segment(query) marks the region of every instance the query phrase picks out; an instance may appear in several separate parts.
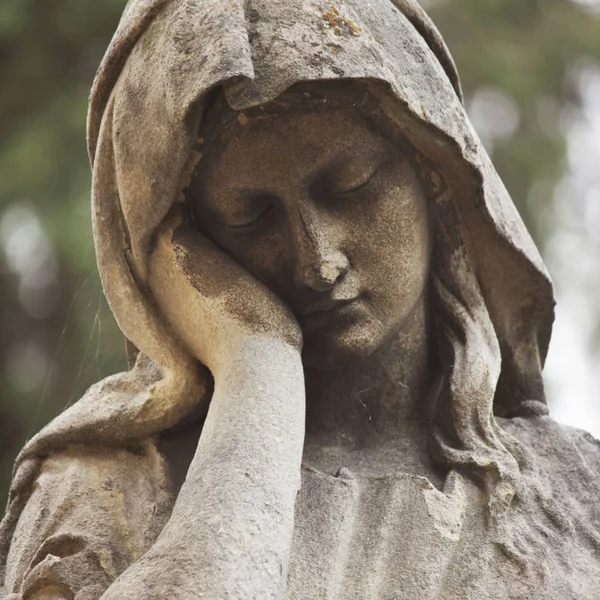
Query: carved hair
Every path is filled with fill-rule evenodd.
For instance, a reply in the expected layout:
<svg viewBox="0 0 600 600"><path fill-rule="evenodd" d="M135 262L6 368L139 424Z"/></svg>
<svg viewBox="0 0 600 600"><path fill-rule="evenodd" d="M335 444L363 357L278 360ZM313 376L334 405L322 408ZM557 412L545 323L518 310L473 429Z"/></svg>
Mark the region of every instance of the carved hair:
<svg viewBox="0 0 600 600"><path fill-rule="evenodd" d="M426 159L421 159L423 176L431 191L430 214L434 220L435 241L431 285L434 332L443 379L432 423L429 452L433 459L447 468L455 469L474 480L484 488L488 499L489 523L498 544L504 552L524 566L531 544L538 536L531 536L529 524L513 527L513 509L525 516L522 508L526 506L541 510L550 522L560 530L568 529L569 525L562 520L558 508L552 500L549 488L544 484L526 447L500 427L493 411L495 394L500 374L501 357L499 343L475 273L472 266L462 224L451 192L440 175Z"/></svg>

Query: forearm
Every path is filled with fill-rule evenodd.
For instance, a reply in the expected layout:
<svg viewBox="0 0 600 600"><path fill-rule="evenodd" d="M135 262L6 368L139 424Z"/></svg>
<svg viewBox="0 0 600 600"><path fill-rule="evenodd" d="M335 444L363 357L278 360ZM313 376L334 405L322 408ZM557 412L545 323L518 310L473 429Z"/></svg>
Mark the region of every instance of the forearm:
<svg viewBox="0 0 600 600"><path fill-rule="evenodd" d="M266 503L278 512L293 503L300 481L300 466L304 437L305 402L304 395L304 381L300 352L287 344L276 340L255 339L247 342L215 376L215 390L196 454L190 467L186 483L180 493L175 510L193 505L197 498L198 490L202 489L205 497L220 503L236 505L244 498L256 501L262 494Z"/></svg>
<svg viewBox="0 0 600 600"><path fill-rule="evenodd" d="M198 448L168 524L153 548L112 587L103 598L133 598L142 591L145 598L178 598L207 597L215 600L258 597L267 599L280 597L284 587L293 530L294 504L300 481L300 467L304 437L304 383L300 351L285 343L263 338L251 338L215 371L215 390ZM186 582L182 589L177 589L177 581ZM134 594L127 591L140 589Z"/></svg>
<svg viewBox="0 0 600 600"><path fill-rule="evenodd" d="M235 597L234 590L238 590L240 597L249 598L255 595L241 593L254 579L259 598L269 598L268 589L278 590L277 580L286 572L288 554L292 536L294 503L300 482L300 467L304 437L304 383L300 353L286 345L270 341L266 343L252 342L219 372L215 374L215 391L198 449L175 507L174 517L189 525L193 522L196 535L206 536L200 547L206 560L214 561L214 565L205 564L208 580L220 569L219 581L212 582L207 589L219 589ZM213 593L212 598L222 597Z"/></svg>

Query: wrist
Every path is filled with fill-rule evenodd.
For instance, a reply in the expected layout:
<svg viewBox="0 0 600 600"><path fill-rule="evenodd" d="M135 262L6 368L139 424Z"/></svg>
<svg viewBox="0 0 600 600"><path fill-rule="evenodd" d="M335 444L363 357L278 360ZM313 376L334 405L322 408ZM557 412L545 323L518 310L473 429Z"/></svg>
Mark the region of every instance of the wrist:
<svg viewBox="0 0 600 600"><path fill-rule="evenodd" d="M233 372L250 371L254 374L273 370L302 370L301 347L301 339L296 340L290 337L279 337L258 333L250 333L242 337L235 339L229 339L227 343L222 345L213 363L210 367L216 384L224 377L229 377Z"/></svg>

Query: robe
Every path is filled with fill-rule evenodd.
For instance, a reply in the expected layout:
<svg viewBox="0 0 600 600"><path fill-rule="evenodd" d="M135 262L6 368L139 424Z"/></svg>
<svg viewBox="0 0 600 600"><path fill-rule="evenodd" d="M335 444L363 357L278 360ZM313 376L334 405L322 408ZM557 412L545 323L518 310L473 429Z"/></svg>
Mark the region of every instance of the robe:
<svg viewBox="0 0 600 600"><path fill-rule="evenodd" d="M485 492L476 483L454 470L448 473L441 491L423 477L402 473L379 476L357 476L342 465L335 475L302 465L302 486L297 498L293 541L290 555L285 600L477 600L507 598L538 600L574 599L583 600L600 597L600 443L586 432L557 424L549 417L501 419L503 428L531 448L538 476L546 480L565 520L572 524L565 530L547 525L546 544L530 543L523 563L507 555L492 536ZM149 548L167 519L173 499L192 454L198 432L193 430L141 446L119 449L72 447L46 458L36 478L34 490L16 526L8 562L3 600L33 600L40 589L48 591L42 598L96 600L119 574ZM534 506L524 518L541 519ZM511 531L518 536L519 522L516 518Z"/></svg>

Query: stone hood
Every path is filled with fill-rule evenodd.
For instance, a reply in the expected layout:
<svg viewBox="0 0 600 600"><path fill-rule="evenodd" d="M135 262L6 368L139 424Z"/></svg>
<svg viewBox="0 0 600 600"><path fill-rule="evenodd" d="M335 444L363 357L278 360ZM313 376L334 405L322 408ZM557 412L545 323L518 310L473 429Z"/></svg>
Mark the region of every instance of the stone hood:
<svg viewBox="0 0 600 600"><path fill-rule="evenodd" d="M550 339L554 303L551 283L540 257L513 204L467 118L454 65L439 33L414 0L130 0L95 80L91 98L88 125L89 152L93 168L93 223L98 265L106 296L123 334L140 355L131 371L103 380L29 442L18 461L13 488L0 540L7 545L41 456L69 443L120 445L173 427L207 397L207 379L156 311L147 286L147 259L153 234L181 193L193 165L193 151L206 92L220 85L232 107L240 110L268 101L299 81L358 79L385 91L406 136L443 171L453 194L471 252L471 259L501 348L502 372L496 394L495 411L503 416L544 411L544 393L541 372Z"/></svg>
<svg viewBox="0 0 600 600"><path fill-rule="evenodd" d="M240 110L269 101L298 81L356 79L382 83L394 99L406 136L437 164L448 178L471 246L477 247L475 269L502 351L502 374L496 400L496 412L505 415L517 411L520 401L544 400L541 370L547 351L553 317L553 293L545 267L512 202L467 119L453 62L437 30L414 0L333 1L329 0L209 0L129 1L120 26L99 71L92 93L88 126L89 153L94 167L94 227L99 268L109 303L126 338L161 367L174 367L172 356L181 364L181 354L147 299L145 289L148 247L153 234L186 182L186 169L198 129L204 95L213 87L222 86L232 107Z"/></svg>

